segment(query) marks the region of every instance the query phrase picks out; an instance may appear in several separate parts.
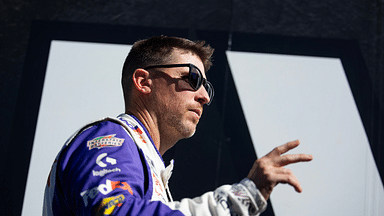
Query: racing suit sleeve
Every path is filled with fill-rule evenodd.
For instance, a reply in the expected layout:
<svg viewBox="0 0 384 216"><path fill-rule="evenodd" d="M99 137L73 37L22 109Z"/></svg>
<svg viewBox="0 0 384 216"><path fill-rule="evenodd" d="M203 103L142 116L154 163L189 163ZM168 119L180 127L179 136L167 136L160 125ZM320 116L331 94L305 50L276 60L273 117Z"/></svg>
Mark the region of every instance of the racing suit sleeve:
<svg viewBox="0 0 384 216"><path fill-rule="evenodd" d="M55 181L55 191L53 199L52 210L54 215L176 215L256 215L265 209L265 202L252 182L246 179L238 184L221 186L213 192L206 193L200 197L192 199L183 199L179 202L172 202L164 203L160 201L151 201L152 193L152 181L148 166L141 152L122 126L111 121L104 121L90 127L79 134L62 152L58 158L55 178L48 181Z"/></svg>
<svg viewBox="0 0 384 216"><path fill-rule="evenodd" d="M173 209L178 209L186 215L258 215L265 210L267 205L265 200L252 181L246 178L239 183L231 185L223 185L212 192L208 192L199 197L191 199L183 199L179 202L167 203Z"/></svg>

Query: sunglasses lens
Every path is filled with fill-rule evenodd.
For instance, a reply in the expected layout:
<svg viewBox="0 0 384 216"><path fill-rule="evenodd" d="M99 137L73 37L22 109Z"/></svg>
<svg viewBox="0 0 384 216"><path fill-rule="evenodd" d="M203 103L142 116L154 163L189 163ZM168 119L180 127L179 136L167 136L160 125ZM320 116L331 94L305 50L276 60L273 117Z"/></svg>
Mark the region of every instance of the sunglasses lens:
<svg viewBox="0 0 384 216"><path fill-rule="evenodd" d="M189 81L190 85L195 89L193 90L197 90L203 85L207 92L210 100L208 104L206 105L209 105L212 101L214 94L214 92L212 84L202 77L202 75L198 68L197 68L192 65L190 66Z"/></svg>
<svg viewBox="0 0 384 216"><path fill-rule="evenodd" d="M206 84L205 82L204 86L209 96L210 101L209 102L207 105L210 105L211 101L212 102L214 95L214 90L212 84L210 82L206 81Z"/></svg>
<svg viewBox="0 0 384 216"><path fill-rule="evenodd" d="M190 83L192 87L196 90L201 86L201 79L202 81L201 75L197 69L193 67L190 67L189 80Z"/></svg>

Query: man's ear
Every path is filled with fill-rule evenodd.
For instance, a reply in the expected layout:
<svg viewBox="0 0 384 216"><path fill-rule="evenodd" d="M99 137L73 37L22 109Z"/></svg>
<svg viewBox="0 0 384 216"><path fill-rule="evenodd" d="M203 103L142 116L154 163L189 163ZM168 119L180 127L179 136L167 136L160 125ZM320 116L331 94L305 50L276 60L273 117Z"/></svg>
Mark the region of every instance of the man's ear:
<svg viewBox="0 0 384 216"><path fill-rule="evenodd" d="M146 70L140 68L135 70L132 77L135 88L140 92L144 94L147 94L151 92L152 79L149 79L149 72Z"/></svg>

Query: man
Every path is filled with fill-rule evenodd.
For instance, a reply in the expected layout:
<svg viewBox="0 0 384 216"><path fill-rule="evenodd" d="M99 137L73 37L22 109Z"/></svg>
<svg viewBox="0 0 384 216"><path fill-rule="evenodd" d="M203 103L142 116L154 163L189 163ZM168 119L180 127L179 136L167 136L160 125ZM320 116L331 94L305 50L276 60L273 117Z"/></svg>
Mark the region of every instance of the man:
<svg viewBox="0 0 384 216"><path fill-rule="evenodd" d="M223 186L193 199L183 199L178 202L173 201L167 184L171 174L173 162L166 169L161 156L178 141L192 136L202 115L204 104L210 105L214 95L213 87L206 79L205 73L211 65L212 48L201 42L196 43L186 39L161 36L136 42L129 53L123 68L122 83L126 107L125 113L115 118L105 118L85 126L75 133L66 143L58 155L52 167L46 188L43 211L45 215L257 215L266 209L266 201L277 183L289 183L300 193L302 189L296 177L284 166L293 163L312 160L312 156L303 154L293 155L281 155L300 144L297 141L290 142L275 149L264 157L256 161L247 178L236 184Z"/></svg>

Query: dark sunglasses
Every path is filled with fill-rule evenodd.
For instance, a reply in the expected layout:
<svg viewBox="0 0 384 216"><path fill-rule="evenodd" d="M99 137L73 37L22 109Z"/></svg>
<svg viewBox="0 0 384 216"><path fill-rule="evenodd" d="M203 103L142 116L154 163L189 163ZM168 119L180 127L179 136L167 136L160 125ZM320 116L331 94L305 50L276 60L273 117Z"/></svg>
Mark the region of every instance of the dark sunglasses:
<svg viewBox="0 0 384 216"><path fill-rule="evenodd" d="M209 96L210 101L206 104L208 105L212 102L214 95L214 91L213 86L208 80L204 78L199 68L192 64L169 64L165 65L156 65L148 66L144 68L146 70L154 68L163 68L184 67L189 67L189 70L188 81L190 85L194 90L198 90L202 85L204 86Z"/></svg>

